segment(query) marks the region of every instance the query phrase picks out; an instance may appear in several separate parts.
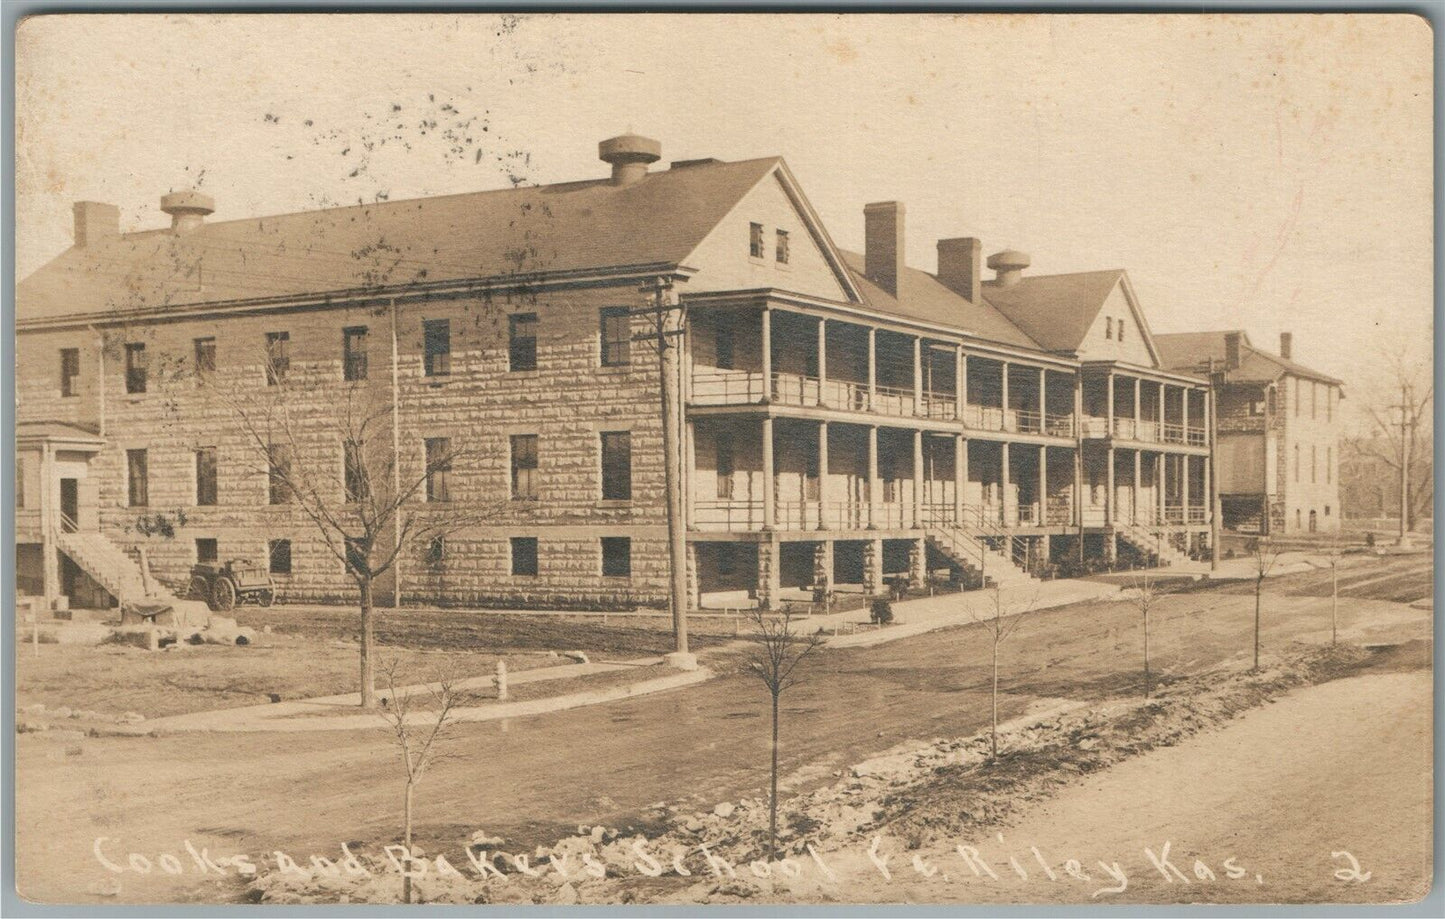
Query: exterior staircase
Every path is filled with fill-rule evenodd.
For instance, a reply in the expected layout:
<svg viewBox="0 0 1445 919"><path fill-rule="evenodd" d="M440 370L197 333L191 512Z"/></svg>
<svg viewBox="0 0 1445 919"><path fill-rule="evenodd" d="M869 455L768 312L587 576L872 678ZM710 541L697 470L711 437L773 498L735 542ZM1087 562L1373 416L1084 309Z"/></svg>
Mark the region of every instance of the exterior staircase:
<svg viewBox="0 0 1445 919"><path fill-rule="evenodd" d="M67 532L62 529L55 533L56 545L84 571L114 597L121 606L134 603L152 603L175 604L181 601L153 578L149 594L139 565L123 550L99 532Z"/></svg>
<svg viewBox="0 0 1445 919"><path fill-rule="evenodd" d="M933 527L926 531L927 540L937 550L956 564L982 574L987 581L1001 587L1009 587L1039 583L1038 579L1014 562L1012 554L993 547L980 535L956 528ZM1004 536L1005 545L1012 546L1011 538Z"/></svg>
<svg viewBox="0 0 1445 919"><path fill-rule="evenodd" d="M1141 524L1121 522L1116 528L1117 534L1126 542L1144 555L1155 557L1159 566L1175 566L1190 562L1188 556L1174 548L1167 539L1161 539L1158 533Z"/></svg>

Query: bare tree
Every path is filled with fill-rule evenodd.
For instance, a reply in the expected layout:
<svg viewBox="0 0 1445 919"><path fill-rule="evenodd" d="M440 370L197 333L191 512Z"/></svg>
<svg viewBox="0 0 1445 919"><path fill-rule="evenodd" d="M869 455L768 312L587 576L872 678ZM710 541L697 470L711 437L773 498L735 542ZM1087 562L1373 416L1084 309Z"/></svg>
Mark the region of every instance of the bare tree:
<svg viewBox="0 0 1445 919"><path fill-rule="evenodd" d="M1001 586L996 585L990 588L992 615L981 616L970 608L970 613L976 622L984 626L991 641L992 669L990 745L991 758L998 758L998 707L1000 664L999 656L1001 645L1014 635L1037 601L1037 595L1021 608L1013 612L1005 619L1006 604Z"/></svg>
<svg viewBox="0 0 1445 919"><path fill-rule="evenodd" d="M1378 382L1376 391L1365 396L1363 429L1360 435L1347 439L1344 446L1355 458L1367 460L1365 468L1373 464L1395 472L1388 480L1386 492L1393 492L1398 506L1402 466L1405 471L1408 494L1404 509L1406 531L1413 531L1420 517L1433 507L1433 395L1432 364L1427 360L1417 360L1401 353L1386 356L1384 360L1389 369Z"/></svg>
<svg viewBox="0 0 1445 919"><path fill-rule="evenodd" d="M388 698L380 713L391 729L397 744L406 776L403 811L403 845L409 858L412 854L414 799L415 791L428 768L444 755L437 743L448 727L455 723L455 711L465 700L465 696L458 688L458 679L449 673L425 687L425 693L414 698L413 687L398 686L399 662L394 658L383 666ZM403 871L403 902L412 903L412 880L410 871Z"/></svg>
<svg viewBox="0 0 1445 919"><path fill-rule="evenodd" d="M1257 537L1250 542L1248 550L1255 576L1255 603L1253 637L1253 670L1258 670L1259 664L1263 583L1277 562L1282 551L1267 537Z"/></svg>
<svg viewBox="0 0 1445 919"><path fill-rule="evenodd" d="M1338 568L1342 555L1341 536L1338 530L1326 544L1325 553L1331 572L1331 647L1335 647L1337 643L1338 631L1338 601L1339 597L1338 578Z"/></svg>
<svg viewBox="0 0 1445 919"><path fill-rule="evenodd" d="M805 634L795 631L791 612L785 610L781 616L768 616L763 610L754 610L751 615L753 633L750 637L755 644L747 655L745 669L763 682L771 696L771 772L770 776L769 857L776 858L778 795L778 753L779 749L780 701L782 694L800 681L799 665L825 642L821 631Z"/></svg>
<svg viewBox="0 0 1445 919"><path fill-rule="evenodd" d="M340 563L357 588L360 613L360 675L362 708L376 707L373 619L376 581L395 570L401 558L444 553L446 537L491 520L501 513L504 503L464 496L452 481L453 473L488 455L472 434L426 439L421 455L410 462L402 455L393 400L364 377L343 383L304 368L292 368L277 352L265 355L266 386L226 386L212 373L202 383L208 402L220 409L238 436L237 445L241 463L267 479L270 503L297 507L330 555Z"/></svg>
<svg viewBox="0 0 1445 919"><path fill-rule="evenodd" d="M1132 600L1142 619L1143 639L1144 694L1146 700L1150 697L1152 689L1152 678L1150 648L1152 620L1151 616L1162 597L1170 591L1165 582L1149 569L1144 569L1134 576L1132 584L1134 591Z"/></svg>

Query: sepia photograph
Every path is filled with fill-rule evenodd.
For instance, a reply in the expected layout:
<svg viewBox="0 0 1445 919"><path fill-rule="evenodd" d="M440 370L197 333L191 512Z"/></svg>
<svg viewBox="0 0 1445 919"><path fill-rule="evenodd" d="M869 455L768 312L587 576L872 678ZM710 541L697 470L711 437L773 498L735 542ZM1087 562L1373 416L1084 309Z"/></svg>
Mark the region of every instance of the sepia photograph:
<svg viewBox="0 0 1445 919"><path fill-rule="evenodd" d="M14 45L11 465L11 829L9 907L235 907L273 916L310 904L586 909L1077 906L1436 905L1433 506L1435 39L1430 19L1410 13L60 13L10 20Z"/></svg>

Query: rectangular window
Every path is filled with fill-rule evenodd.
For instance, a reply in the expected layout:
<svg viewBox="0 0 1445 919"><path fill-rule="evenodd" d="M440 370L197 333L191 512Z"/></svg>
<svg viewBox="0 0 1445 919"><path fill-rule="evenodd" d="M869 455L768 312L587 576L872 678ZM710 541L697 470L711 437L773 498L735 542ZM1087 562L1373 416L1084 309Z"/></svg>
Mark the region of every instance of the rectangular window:
<svg viewBox="0 0 1445 919"><path fill-rule="evenodd" d="M289 346L290 337L288 332L269 332L265 334L266 364L266 379L268 385L277 385L286 375L289 370L290 361Z"/></svg>
<svg viewBox="0 0 1445 919"><path fill-rule="evenodd" d="M268 449L268 499L270 504L275 505L291 503L293 496L290 479L292 467L292 455L289 446L278 444L271 444Z"/></svg>
<svg viewBox="0 0 1445 919"><path fill-rule="evenodd" d="M425 443L426 481L426 500L430 502L442 502L449 501L449 479L452 468L452 459L450 438L426 438Z"/></svg>
<svg viewBox="0 0 1445 919"><path fill-rule="evenodd" d="M1311 483L1317 483L1317 447L1314 445L1311 446Z"/></svg>
<svg viewBox="0 0 1445 919"><path fill-rule="evenodd" d="M776 261L781 264L787 264L790 258L789 243L789 235L786 230L778 229L776 232L776 249L775 253Z"/></svg>
<svg viewBox="0 0 1445 919"><path fill-rule="evenodd" d="M538 496L537 472L538 468L538 436L533 434L515 435L510 438L511 454L512 498L516 500L536 500Z"/></svg>
<svg viewBox="0 0 1445 919"><path fill-rule="evenodd" d="M127 461L128 503L130 507L144 507L148 505L148 461L146 449L131 449L126 451Z"/></svg>
<svg viewBox="0 0 1445 919"><path fill-rule="evenodd" d="M1291 379L1289 385L1294 389L1294 414L1297 418L1300 414L1302 381L1297 379Z"/></svg>
<svg viewBox="0 0 1445 919"><path fill-rule="evenodd" d="M751 257L761 259L764 257L764 229L762 224L758 223L750 223L750 233L749 252Z"/></svg>
<svg viewBox="0 0 1445 919"><path fill-rule="evenodd" d="M734 329L727 319L720 319L715 331L716 366L720 369L735 369L735 336Z"/></svg>
<svg viewBox="0 0 1445 919"><path fill-rule="evenodd" d="M201 506L217 505L217 451L215 447L203 447L197 449L195 453L196 495L196 505Z"/></svg>
<svg viewBox="0 0 1445 919"><path fill-rule="evenodd" d="M212 373L216 370L216 339L211 337L193 339L194 353L194 365L197 376Z"/></svg>
<svg viewBox="0 0 1445 919"><path fill-rule="evenodd" d="M538 572L538 539L534 537L514 537L510 539L511 553L511 575L516 576L536 576Z"/></svg>
<svg viewBox="0 0 1445 919"><path fill-rule="evenodd" d="M1334 388L1327 386L1325 392L1326 416L1326 421L1332 421L1334 394Z"/></svg>
<svg viewBox="0 0 1445 919"><path fill-rule="evenodd" d="M735 468L733 444L730 439L719 438L716 442L717 496L718 500L731 500L734 496L734 480Z"/></svg>
<svg viewBox="0 0 1445 919"><path fill-rule="evenodd" d="M509 370L514 371L531 371L537 369L537 342L536 338L538 322L536 314L517 314L509 317Z"/></svg>
<svg viewBox="0 0 1445 919"><path fill-rule="evenodd" d="M218 542L215 538L196 538L195 543L196 562L201 564L217 562L219 557Z"/></svg>
<svg viewBox="0 0 1445 919"><path fill-rule="evenodd" d="M146 347L143 343L127 343L125 347L125 384L126 392L132 394L143 393L147 392L147 370Z"/></svg>
<svg viewBox="0 0 1445 919"><path fill-rule="evenodd" d="M1333 446L1327 446L1326 471L1326 478L1327 484L1332 484L1333 480Z"/></svg>
<svg viewBox="0 0 1445 919"><path fill-rule="evenodd" d="M345 554L346 558L345 569L347 573L354 574L368 567L369 560L365 545L361 538L354 537L345 537Z"/></svg>
<svg viewBox="0 0 1445 919"><path fill-rule="evenodd" d="M365 462L363 445L355 441L349 440L343 443L344 486L347 503L360 502L370 497L369 484Z"/></svg>
<svg viewBox="0 0 1445 919"><path fill-rule="evenodd" d="M602 432L601 437L602 471L602 496L604 500L630 500L632 496L631 481L631 455L630 432Z"/></svg>
<svg viewBox="0 0 1445 919"><path fill-rule="evenodd" d="M445 536L433 536L428 543L424 555L424 563L428 569L437 570L443 566L446 558L446 549Z"/></svg>
<svg viewBox="0 0 1445 919"><path fill-rule="evenodd" d="M449 319L435 319L423 321L424 351L424 372L427 377L449 375L451 351Z"/></svg>
<svg viewBox="0 0 1445 919"><path fill-rule="evenodd" d="M1120 342L1124 341L1125 331L1125 326L1123 321L1121 318L1118 322L1116 340Z"/></svg>
<svg viewBox="0 0 1445 919"><path fill-rule="evenodd" d="M1296 444L1293 451L1294 465L1294 481L1299 483L1301 468L1301 451L1300 446Z"/></svg>
<svg viewBox="0 0 1445 919"><path fill-rule="evenodd" d="M288 575L292 573L292 549L291 540L286 539L269 540L268 551L270 573Z"/></svg>
<svg viewBox="0 0 1445 919"><path fill-rule="evenodd" d="M630 364L631 322L629 307L606 307L600 311L601 360L602 366L624 366Z"/></svg>
<svg viewBox="0 0 1445 919"><path fill-rule="evenodd" d="M343 373L345 381L357 381L366 380L368 372L367 359L367 347L368 329L364 327L352 327L343 329Z"/></svg>
<svg viewBox="0 0 1445 919"><path fill-rule="evenodd" d="M1318 398L1319 387L1317 382L1311 381L1311 419L1317 418Z"/></svg>
<svg viewBox="0 0 1445 919"><path fill-rule="evenodd" d="M72 397L78 395L77 388L77 382L80 372L80 356L78 348L65 348L60 350L60 370L61 392L62 397Z"/></svg>
<svg viewBox="0 0 1445 919"><path fill-rule="evenodd" d="M601 541L602 557L602 576L607 577L631 577L631 564L630 537L602 537Z"/></svg>

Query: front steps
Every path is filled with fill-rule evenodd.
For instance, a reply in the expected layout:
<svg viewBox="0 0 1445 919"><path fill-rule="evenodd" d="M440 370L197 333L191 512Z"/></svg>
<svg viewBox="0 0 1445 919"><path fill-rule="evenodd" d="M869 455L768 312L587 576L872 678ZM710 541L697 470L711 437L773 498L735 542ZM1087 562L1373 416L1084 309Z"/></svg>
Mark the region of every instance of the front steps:
<svg viewBox="0 0 1445 919"><path fill-rule="evenodd" d="M1158 566L1177 566L1190 562L1189 557L1175 548L1167 538L1163 538L1143 525L1133 524L1120 524L1116 529L1117 535L1136 550L1145 555L1156 559Z"/></svg>
<svg viewBox="0 0 1445 919"><path fill-rule="evenodd" d="M149 592L139 565L123 550L99 532L57 532L55 536L57 547L116 599L121 607L131 604L178 604L180 600L152 578Z"/></svg>
<svg viewBox="0 0 1445 919"><path fill-rule="evenodd" d="M1008 554L991 546L985 539L963 530L948 528L929 528L926 533L929 544L956 564L982 575L988 582L1001 587L1009 587L1038 584L1039 580L1015 563Z"/></svg>

